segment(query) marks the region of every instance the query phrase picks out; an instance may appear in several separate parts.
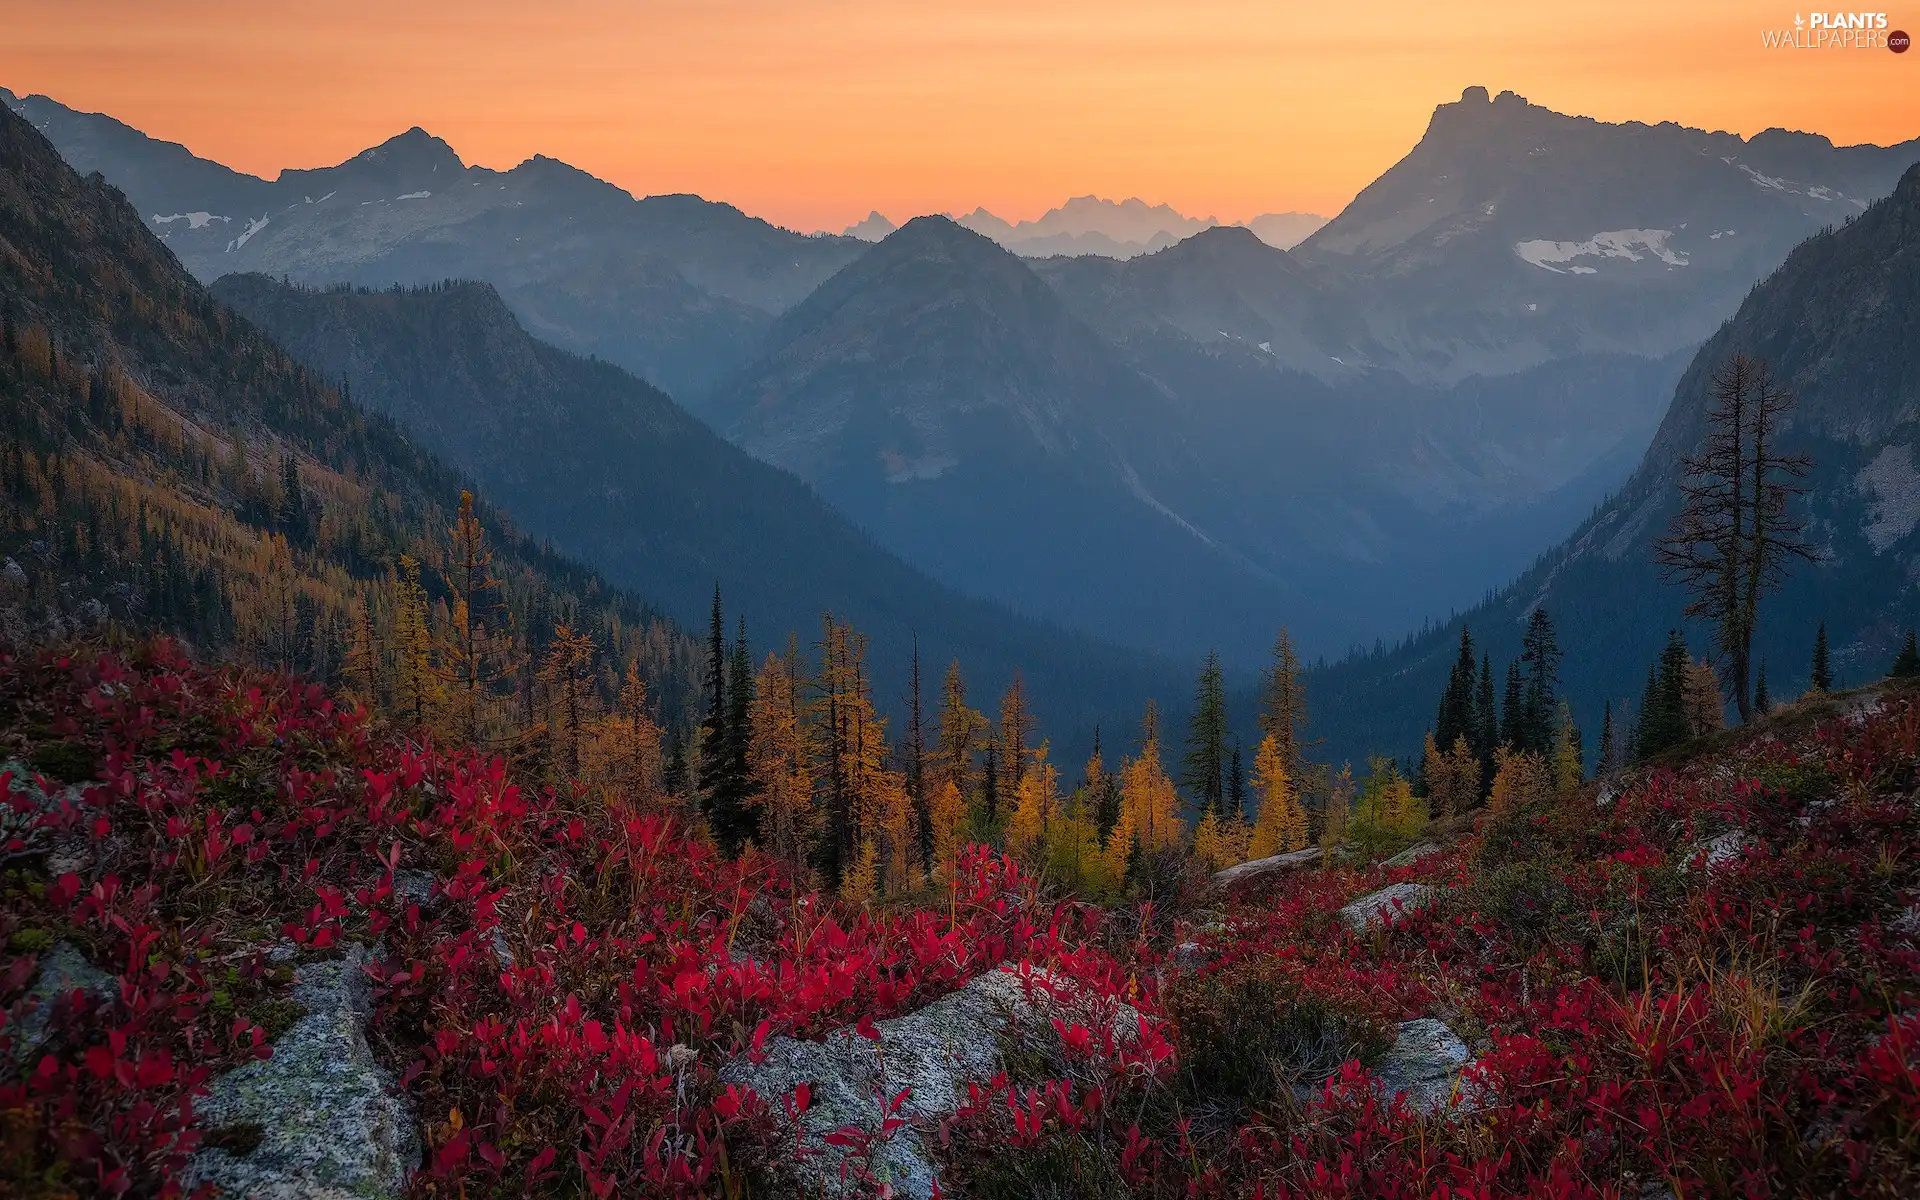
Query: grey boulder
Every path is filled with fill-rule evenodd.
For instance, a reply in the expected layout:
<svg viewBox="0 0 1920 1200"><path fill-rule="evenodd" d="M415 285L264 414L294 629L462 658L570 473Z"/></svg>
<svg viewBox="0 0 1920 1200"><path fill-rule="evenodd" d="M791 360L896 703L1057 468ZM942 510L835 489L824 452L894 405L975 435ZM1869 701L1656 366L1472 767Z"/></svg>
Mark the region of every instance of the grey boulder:
<svg viewBox="0 0 1920 1200"><path fill-rule="evenodd" d="M1052 1016L1065 1016L1070 1007L1043 993L1031 998L1015 971L1004 967L977 976L961 989L910 1014L874 1023L878 1041L861 1036L854 1028L840 1028L818 1043L783 1037L769 1043L761 1063L737 1060L720 1071L721 1081L751 1087L777 1112L802 1083L810 1087L810 1105L800 1119L800 1138L807 1152L795 1165L805 1194L835 1197L863 1194L850 1149L828 1144L827 1135L850 1128L874 1135L881 1128L883 1104L907 1089L896 1115L907 1123L880 1139L863 1169L901 1196L924 1200L934 1195L937 1172L924 1131L956 1110L967 1094L967 1082L985 1080L1000 1070L1002 1038L1012 1029L1049 1029ZM1137 1012L1123 1005L1111 1019L1116 1039L1137 1036ZM1067 981L1034 970L1035 978L1059 988Z"/></svg>
<svg viewBox="0 0 1920 1200"><path fill-rule="evenodd" d="M1338 915L1343 924L1359 933L1378 928L1390 928L1401 923L1414 913L1429 907L1439 894L1432 886L1403 881L1357 899L1340 910Z"/></svg>
<svg viewBox="0 0 1920 1200"><path fill-rule="evenodd" d="M371 1053L364 1030L372 1012L361 947L352 945L342 959L304 964L296 969L293 997L307 1012L276 1041L272 1058L249 1063L217 1078L196 1109L204 1130L252 1126L259 1134L258 1144L245 1154L208 1148L193 1156L185 1176L188 1189L202 1182L218 1185L226 1195L257 1200L348 1200L382 1200L403 1195L421 1154L413 1111Z"/></svg>

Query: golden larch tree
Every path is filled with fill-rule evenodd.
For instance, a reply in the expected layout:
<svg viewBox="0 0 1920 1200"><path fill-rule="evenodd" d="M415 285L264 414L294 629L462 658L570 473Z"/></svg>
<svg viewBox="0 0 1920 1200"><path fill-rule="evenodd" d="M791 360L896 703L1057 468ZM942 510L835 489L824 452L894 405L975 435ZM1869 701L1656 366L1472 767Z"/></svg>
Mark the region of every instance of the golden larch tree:
<svg viewBox="0 0 1920 1200"><path fill-rule="evenodd" d="M438 717L442 695L439 677L432 660L432 640L428 625L428 599L420 580L419 560L401 554L394 580L394 704L397 716L417 730L428 729Z"/></svg>
<svg viewBox="0 0 1920 1200"><path fill-rule="evenodd" d="M757 807L762 849L786 864L796 880L804 878L805 867L819 835L819 813L814 804L811 757L803 715L802 686L792 661L771 653L758 673L750 720L749 767L757 786L749 801Z"/></svg>
<svg viewBox="0 0 1920 1200"><path fill-rule="evenodd" d="M1248 853L1251 858L1257 859L1304 849L1308 839L1307 816L1286 765L1285 753L1277 736L1270 733L1263 737L1256 751L1253 781L1258 806Z"/></svg>

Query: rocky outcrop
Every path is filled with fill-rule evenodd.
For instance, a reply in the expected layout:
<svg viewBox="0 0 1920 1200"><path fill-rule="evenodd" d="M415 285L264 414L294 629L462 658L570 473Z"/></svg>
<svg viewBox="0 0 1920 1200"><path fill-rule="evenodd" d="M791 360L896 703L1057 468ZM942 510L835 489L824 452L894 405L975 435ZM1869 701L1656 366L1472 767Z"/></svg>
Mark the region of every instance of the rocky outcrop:
<svg viewBox="0 0 1920 1200"><path fill-rule="evenodd" d="M247 1064L217 1078L196 1111L213 1144L233 1147L205 1149L193 1157L187 1172L187 1188L205 1182L248 1200L340 1200L402 1196L421 1155L412 1109L371 1053L364 1033L371 1011L362 947L353 946L343 958L298 966L292 996L307 1012L274 1043L272 1058Z"/></svg>
<svg viewBox="0 0 1920 1200"><path fill-rule="evenodd" d="M1682 870L1691 870L1696 866L1710 874L1735 863L1757 844L1744 830L1729 830L1695 845L1688 850L1682 863Z"/></svg>
<svg viewBox="0 0 1920 1200"><path fill-rule="evenodd" d="M794 1161L805 1195L847 1196L857 1192L846 1148L828 1144L827 1135L850 1128L872 1133L880 1128L885 1103L906 1088L908 1092L895 1115L908 1123L880 1141L864 1168L900 1196L926 1200L935 1194L936 1169L924 1134L928 1127L954 1112L966 1094L966 1082L987 1079L1000 1069L1002 1039L1014 1028L1047 1030L1060 1002L1042 992L1030 997L1027 986L1013 969L1001 968L976 977L963 988L908 1015L874 1023L877 1041L845 1027L816 1042L781 1037L769 1043L759 1064L740 1060L721 1069L721 1081L751 1087L779 1113L782 1100L804 1084L810 1088L810 1104L800 1120L802 1141L808 1153ZM1115 1037L1131 1037L1137 1029L1137 1013L1123 1006L1112 1019ZM1067 982L1035 970L1035 981L1058 988Z"/></svg>
<svg viewBox="0 0 1920 1200"><path fill-rule="evenodd" d="M1412 914L1428 907L1437 899L1438 890L1427 885L1403 881L1355 900L1339 911L1339 919L1351 929L1361 933L1376 928L1390 928L1399 924Z"/></svg>
<svg viewBox="0 0 1920 1200"><path fill-rule="evenodd" d="M1381 1093L1388 1098L1404 1092L1410 1112L1427 1116L1445 1109L1452 1103L1462 1069L1473 1061L1467 1047L1445 1023L1431 1017L1400 1023L1395 1044L1375 1067L1373 1072Z"/></svg>
<svg viewBox="0 0 1920 1200"><path fill-rule="evenodd" d="M1390 868L1404 867L1413 865L1428 857L1442 853L1442 847L1432 842L1420 842L1385 861L1383 866Z"/></svg>
<svg viewBox="0 0 1920 1200"><path fill-rule="evenodd" d="M61 941L53 944L40 959L36 977L25 998L31 1003L17 1026L9 1030L13 1038L12 1053L16 1063L25 1064L46 1043L56 1007L67 1002L76 991L89 995L98 1003L110 1003L120 995L116 978L94 966L73 943Z"/></svg>
<svg viewBox="0 0 1920 1200"><path fill-rule="evenodd" d="M1315 862L1320 858L1322 851L1317 847L1310 847L1305 849L1255 860L1228 867L1214 874L1212 878L1214 886L1224 888L1257 877L1279 871L1293 870Z"/></svg>

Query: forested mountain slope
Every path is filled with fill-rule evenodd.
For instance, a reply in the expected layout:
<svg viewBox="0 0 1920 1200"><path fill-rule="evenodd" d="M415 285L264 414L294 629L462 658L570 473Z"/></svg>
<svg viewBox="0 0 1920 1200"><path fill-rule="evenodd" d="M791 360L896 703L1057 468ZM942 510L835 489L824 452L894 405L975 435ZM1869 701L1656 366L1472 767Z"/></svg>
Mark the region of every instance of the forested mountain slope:
<svg viewBox="0 0 1920 1200"><path fill-rule="evenodd" d="M1776 699L1806 689L1816 626L1825 621L1839 683L1861 683L1884 674L1906 629L1920 619L1920 460L1920 167L1907 171L1892 194L1855 218L1801 244L1699 351L1685 373L1652 445L1627 484L1536 566L1474 610L1390 652L1352 658L1317 673L1321 715L1336 754L1358 754L1363 744L1410 752L1418 747L1465 621L1498 663L1515 653L1528 611L1543 606L1558 623L1567 658L1561 672L1589 738L1598 728L1601 705L1611 698L1618 714L1640 695L1649 664L1679 617L1686 595L1662 581L1651 552L1678 506L1678 463L1702 442L1712 370L1735 352L1763 357L1797 399L1778 440L1781 453L1808 453L1815 465L1791 511L1804 520L1819 562L1793 568L1782 590L1764 600L1755 657L1766 664ZM1696 654L1709 648L1704 630L1688 633Z"/></svg>
<svg viewBox="0 0 1920 1200"><path fill-rule="evenodd" d="M660 391L613 365L578 357L529 337L490 286L468 282L411 291L309 290L256 276L233 276L216 283L213 293L264 327L299 359L331 379L345 380L355 400L392 417L417 440L473 476L531 532L693 622L704 617L716 582L758 646L779 648L793 631L804 647L819 638L821 614L831 611L873 637L873 666L889 710L899 701L916 636L929 671L958 658L978 688L1000 690L1022 669L1037 702L1064 735L1132 717L1147 696L1184 694L1180 672L1148 655L1099 645L941 586L888 553L792 474L760 462L715 434Z"/></svg>
<svg viewBox="0 0 1920 1200"><path fill-rule="evenodd" d="M384 643L395 621L395 570L402 554L421 562L421 581L436 598L464 480L382 417L366 412L217 301L187 273L119 194L97 175L81 180L44 138L10 110L0 110L0 304L5 324L0 366L1 469L6 502L0 516L6 610L16 636L106 619L177 632L203 648L338 679L363 614ZM697 692L692 642L648 604L516 532L484 502L477 510L497 549L493 570L523 652L538 658L558 621L593 632L614 665L637 661L669 719L679 720Z"/></svg>

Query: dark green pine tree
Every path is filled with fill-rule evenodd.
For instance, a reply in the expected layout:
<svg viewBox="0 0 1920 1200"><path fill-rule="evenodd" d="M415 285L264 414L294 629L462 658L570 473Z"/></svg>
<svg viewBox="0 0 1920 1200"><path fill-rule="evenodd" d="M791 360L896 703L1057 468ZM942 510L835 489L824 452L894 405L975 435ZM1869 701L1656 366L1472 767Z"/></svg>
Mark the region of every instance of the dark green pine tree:
<svg viewBox="0 0 1920 1200"><path fill-rule="evenodd" d="M1833 687L1828 641L1825 625L1822 621L1817 629L1813 651L1810 686L1814 692L1830 692Z"/></svg>
<svg viewBox="0 0 1920 1200"><path fill-rule="evenodd" d="M1224 816L1226 767L1228 754L1228 728L1223 673L1217 652L1209 652L1197 682L1194 709L1184 754L1182 782L1201 812L1213 812Z"/></svg>
<svg viewBox="0 0 1920 1200"><path fill-rule="evenodd" d="M1474 735L1471 740L1480 762L1483 798L1491 786L1494 751L1500 740L1495 701L1495 689L1489 655L1483 652L1474 695L1473 718Z"/></svg>
<svg viewBox="0 0 1920 1200"><path fill-rule="evenodd" d="M663 770L663 787L667 795L675 797L686 796L688 789L688 767L685 742L677 723L668 728Z"/></svg>
<svg viewBox="0 0 1920 1200"><path fill-rule="evenodd" d="M1103 843L1111 833L1118 820L1121 796L1114 773L1105 766L1102 747L1100 726L1096 725L1094 733L1093 756L1101 761L1102 767L1099 777L1088 779L1087 784L1094 792L1094 810L1100 837Z"/></svg>
<svg viewBox="0 0 1920 1200"><path fill-rule="evenodd" d="M1479 734L1475 727L1474 692L1476 669L1472 639L1469 630L1463 625L1458 653L1437 711L1433 730L1435 742L1443 751L1451 749L1456 739L1465 736L1471 746L1478 746Z"/></svg>
<svg viewBox="0 0 1920 1200"><path fill-rule="evenodd" d="M1908 678L1920 675L1920 648L1916 648L1916 638L1914 630L1910 628L1906 632L1902 647L1893 664L1889 675L1894 678Z"/></svg>
<svg viewBox="0 0 1920 1200"><path fill-rule="evenodd" d="M923 720L921 671L916 633L912 642L908 739L906 749L907 788L923 862L930 883L934 866L932 821L925 785L925 741Z"/></svg>
<svg viewBox="0 0 1920 1200"><path fill-rule="evenodd" d="M1527 709L1525 685L1520 662L1513 659L1508 666L1502 700L1500 743L1513 751L1528 750L1529 716Z"/></svg>
<svg viewBox="0 0 1920 1200"><path fill-rule="evenodd" d="M1765 661L1763 659L1758 666L1754 700L1754 712L1760 716L1765 716L1771 708L1771 700L1768 689Z"/></svg>
<svg viewBox="0 0 1920 1200"><path fill-rule="evenodd" d="M726 764L721 784L728 792L721 810L733 814L736 826L725 840L735 851L749 839L758 837L758 813L751 801L756 790L749 762L752 710L756 695L750 648L742 616L738 616L727 681L727 707L724 754Z"/></svg>
<svg viewBox="0 0 1920 1200"><path fill-rule="evenodd" d="M1229 759L1226 786L1226 809L1229 816L1243 821L1247 816L1246 797L1246 787L1241 744L1236 740Z"/></svg>
<svg viewBox="0 0 1920 1200"><path fill-rule="evenodd" d="M1615 765L1614 752L1616 734L1610 700L1606 700L1603 706L1603 722L1596 754L1597 773L1603 776L1609 774Z"/></svg>
<svg viewBox="0 0 1920 1200"><path fill-rule="evenodd" d="M1522 663L1525 669L1526 682L1522 726L1524 738L1520 748L1544 755L1553 753L1558 731L1558 669L1562 656L1553 624L1544 609L1536 607L1530 614L1523 640Z"/></svg>
<svg viewBox="0 0 1920 1200"><path fill-rule="evenodd" d="M720 587L716 584L710 617L707 663L703 681L706 706L700 729L699 783L710 830L723 852L731 856L739 849L740 815L732 803L736 796L728 778L732 764L727 697L728 652Z"/></svg>
<svg viewBox="0 0 1920 1200"><path fill-rule="evenodd" d="M1690 732L1687 718L1685 692L1690 656L1680 630L1671 630L1656 667L1650 674L1647 694L1644 700L1634 757L1643 761L1690 740Z"/></svg>
<svg viewBox="0 0 1920 1200"><path fill-rule="evenodd" d="M281 496L276 521L280 531L292 544L306 545L309 533L304 493L300 481L297 458L290 452L281 457Z"/></svg>
<svg viewBox="0 0 1920 1200"><path fill-rule="evenodd" d="M996 734L990 732L983 752L983 775L981 793L981 808L987 824L990 828L996 824L998 817L998 802L999 754Z"/></svg>

